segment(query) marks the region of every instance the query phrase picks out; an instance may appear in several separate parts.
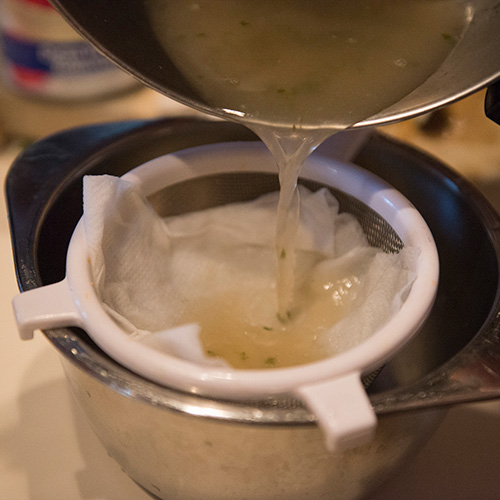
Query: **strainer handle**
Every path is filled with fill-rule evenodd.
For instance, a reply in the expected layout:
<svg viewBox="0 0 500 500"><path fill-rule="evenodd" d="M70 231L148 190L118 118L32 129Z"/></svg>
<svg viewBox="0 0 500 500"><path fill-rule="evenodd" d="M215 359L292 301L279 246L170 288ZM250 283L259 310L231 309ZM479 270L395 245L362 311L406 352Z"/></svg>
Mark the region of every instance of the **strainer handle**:
<svg viewBox="0 0 500 500"><path fill-rule="evenodd" d="M75 304L67 279L65 279L57 283L37 288L21 293L14 297L12 303L20 337L23 340L28 340L33 338L34 330L73 326L82 326L82 321L80 313Z"/></svg>
<svg viewBox="0 0 500 500"><path fill-rule="evenodd" d="M369 442L373 437L376 426L377 420L359 373L350 373L333 379L314 384L301 387L297 391L299 396L306 404L309 410L313 412L325 436L327 449L331 451L344 450L356 447Z"/></svg>
<svg viewBox="0 0 500 500"><path fill-rule="evenodd" d="M413 385L394 390L372 395L371 400L374 410L378 415L402 411L423 409L496 399L500 399L500 322L498 317L487 329L477 334L475 338L458 354L438 369Z"/></svg>

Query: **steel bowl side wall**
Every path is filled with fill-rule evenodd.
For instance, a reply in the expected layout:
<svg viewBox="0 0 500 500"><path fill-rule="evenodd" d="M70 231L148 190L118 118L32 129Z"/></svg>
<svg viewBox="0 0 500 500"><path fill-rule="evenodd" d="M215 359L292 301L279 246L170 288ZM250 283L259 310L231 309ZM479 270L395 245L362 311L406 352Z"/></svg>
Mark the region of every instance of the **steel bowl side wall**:
<svg viewBox="0 0 500 500"><path fill-rule="evenodd" d="M156 406L122 394L71 362L65 357L61 357L64 369L74 394L94 431L108 452L131 478L156 497L167 500L230 500L236 499L255 500L330 500L334 499L353 500L364 498L382 484L416 453L436 429L445 413L441 410L405 413L380 418L375 438L370 444L345 452L331 453L326 450L322 433L314 423L302 424L255 424L239 423L192 415L163 406L161 402Z"/></svg>

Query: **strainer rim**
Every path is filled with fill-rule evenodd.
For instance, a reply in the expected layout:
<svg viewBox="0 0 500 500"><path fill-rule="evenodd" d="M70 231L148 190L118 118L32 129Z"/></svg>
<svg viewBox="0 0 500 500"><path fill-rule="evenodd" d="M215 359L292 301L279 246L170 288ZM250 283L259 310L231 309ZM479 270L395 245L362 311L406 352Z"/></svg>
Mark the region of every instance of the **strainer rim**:
<svg viewBox="0 0 500 500"><path fill-rule="evenodd" d="M120 329L103 309L93 290L87 266L87 254L82 220L77 226L68 250L68 281L84 320L87 333L107 354L133 371L163 385L206 396L237 400L257 399L267 396L293 393L297 387L323 380L327 380L346 373L366 373L392 356L413 334L424 320L432 306L436 292L439 268L437 250L429 229L418 212L407 199L384 181L355 165L318 156L310 158L304 167L302 177L321 182L328 166L330 172L334 169L337 176L346 170L373 184L383 194L369 201L378 207L375 211L384 210L391 211L397 205L400 219L398 223L404 225L410 219L418 230L408 231L401 236L406 244L422 237L423 244L417 266L417 277L407 298L400 311L380 329L360 344L333 357L300 366L259 370L222 369L218 367L200 367L190 362L159 353L144 345L139 344ZM165 159L174 161L178 173L183 176L194 176L193 167L194 157L206 161L206 154L219 155L222 147L225 155L238 153L242 159L252 154L269 163L269 154L263 145L258 143L228 143L201 146L157 158L125 174L124 179L141 184L145 191L162 189L157 180L148 187L148 182L158 174L158 167ZM411 323L410 334L396 336L386 334L393 328L406 327ZM268 163L259 160L259 170L270 172ZM117 355L116 340L126 349ZM380 349L380 343L385 345L384 355L375 355ZM147 361L141 365L138 360L144 352ZM114 331L114 335L105 337L98 333ZM176 183L171 177L166 185ZM94 312L88 315L89 306ZM177 375L173 378L172 371L177 371ZM190 168L185 167L188 158ZM270 385L270 375L274 381ZM415 301L419 307L412 306Z"/></svg>

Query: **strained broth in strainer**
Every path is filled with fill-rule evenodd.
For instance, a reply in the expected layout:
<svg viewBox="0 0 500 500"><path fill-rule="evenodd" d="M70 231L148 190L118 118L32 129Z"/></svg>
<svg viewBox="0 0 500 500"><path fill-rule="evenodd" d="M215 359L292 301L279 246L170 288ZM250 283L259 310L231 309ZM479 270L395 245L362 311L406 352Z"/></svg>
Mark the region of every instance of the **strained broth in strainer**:
<svg viewBox="0 0 500 500"><path fill-rule="evenodd" d="M387 253L369 244L358 221L350 213L340 213L337 201L326 188L313 193L303 187L300 191L304 203L296 243L295 287L287 318L277 315L277 303L273 231L266 228L275 222L278 193L267 194L251 202L232 204L164 219L171 241L166 253L170 289L168 294L169 300L162 307L167 323L160 325L162 329L193 323L200 326L200 338L206 355L225 359L235 368L254 369L294 366L320 360L340 353L360 343L385 323L398 310L405 291L415 277L417 250L408 247L397 253ZM148 328L144 318L140 318L142 328ZM128 306L121 314L127 315Z"/></svg>

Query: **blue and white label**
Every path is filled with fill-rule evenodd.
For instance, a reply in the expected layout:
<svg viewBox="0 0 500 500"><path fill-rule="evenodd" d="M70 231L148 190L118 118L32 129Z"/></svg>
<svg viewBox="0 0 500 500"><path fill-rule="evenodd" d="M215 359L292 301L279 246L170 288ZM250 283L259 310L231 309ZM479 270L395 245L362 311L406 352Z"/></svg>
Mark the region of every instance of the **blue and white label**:
<svg viewBox="0 0 500 500"><path fill-rule="evenodd" d="M97 52L94 48L84 41L61 42L49 41L43 41L35 42L18 38L4 33L2 39L5 57L9 62L17 67L44 73L66 75L78 75L104 71L114 68L113 64Z"/></svg>

